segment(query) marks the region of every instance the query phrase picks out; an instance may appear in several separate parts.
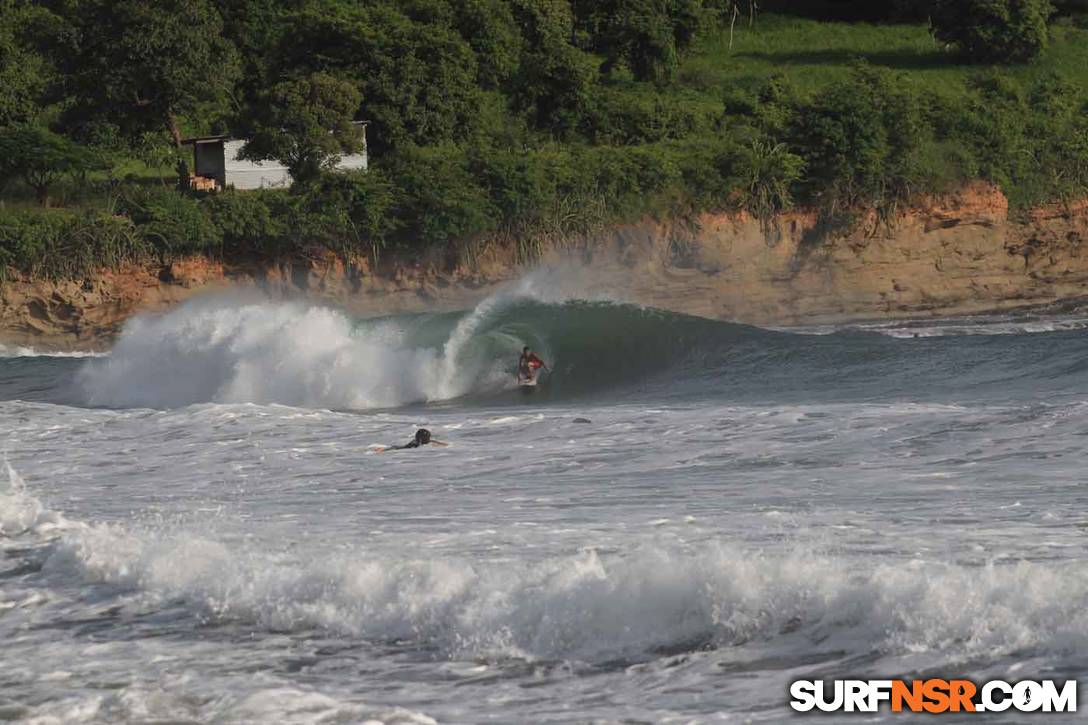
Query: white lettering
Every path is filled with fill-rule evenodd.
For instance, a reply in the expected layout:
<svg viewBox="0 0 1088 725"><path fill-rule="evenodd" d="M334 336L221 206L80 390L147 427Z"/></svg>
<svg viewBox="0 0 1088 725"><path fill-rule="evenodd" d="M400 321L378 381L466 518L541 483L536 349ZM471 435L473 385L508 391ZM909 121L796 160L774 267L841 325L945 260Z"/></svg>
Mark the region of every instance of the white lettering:
<svg viewBox="0 0 1088 725"><path fill-rule="evenodd" d="M829 701L826 696L826 683L823 681L817 681L817 707L824 712L835 712L839 710L843 707L845 699L844 689L845 681L838 680L834 682L833 688L834 697Z"/></svg>
<svg viewBox="0 0 1088 725"><path fill-rule="evenodd" d="M1070 680L1065 682L1060 693L1055 682L1050 680L1042 682L1045 712L1077 712L1077 688L1078 684L1076 680Z"/></svg>
<svg viewBox="0 0 1088 725"><path fill-rule="evenodd" d="M792 699L790 705L795 711L802 712L810 712L816 705L815 684L811 681L798 680L792 683L790 688L790 692Z"/></svg>
<svg viewBox="0 0 1088 725"><path fill-rule="evenodd" d="M982 704L976 708L976 711L993 712L1002 712L1009 709L1013 703L1011 696L1013 691L1013 687L1006 682L998 680L986 682L981 691ZM994 692L1000 692L1003 696L999 699L994 698Z"/></svg>
<svg viewBox="0 0 1088 725"><path fill-rule="evenodd" d="M846 681L845 696L845 706L846 712L867 712L868 690L868 686L865 681L855 680Z"/></svg>
<svg viewBox="0 0 1088 725"><path fill-rule="evenodd" d="M825 712L879 712L882 704L892 701L894 691L902 685L908 694L898 697L896 706L920 712L936 705L942 711L970 711L972 704L975 712L1003 712L1013 709L1023 713L1046 712L1077 712L1078 680L1069 680L1061 683L1051 680L1036 681L1024 680L1013 684L999 679L984 683L970 702L962 699L968 692L974 692L975 685L967 681L951 680L950 697L945 701L943 688L948 687L944 680L912 681L872 680L797 680L790 684L791 708L798 712L809 712L815 709ZM940 693L935 700L930 696L921 707L915 699L903 699L911 692L921 692L923 687Z"/></svg>
<svg viewBox="0 0 1088 725"><path fill-rule="evenodd" d="M893 684L891 680L869 680L868 712L878 712L880 707L880 703L890 701L891 695L891 691Z"/></svg>
<svg viewBox="0 0 1088 725"><path fill-rule="evenodd" d="M1017 710L1021 712L1033 712L1039 709L1043 705L1042 698L1042 688L1038 683L1031 681L1020 681L1013 688L1013 703Z"/></svg>

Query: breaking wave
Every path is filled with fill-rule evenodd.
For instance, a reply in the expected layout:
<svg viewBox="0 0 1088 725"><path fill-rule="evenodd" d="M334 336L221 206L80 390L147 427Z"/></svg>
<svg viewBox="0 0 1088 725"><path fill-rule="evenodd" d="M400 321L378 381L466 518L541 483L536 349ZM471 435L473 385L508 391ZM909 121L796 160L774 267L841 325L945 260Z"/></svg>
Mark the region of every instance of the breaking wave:
<svg viewBox="0 0 1088 725"><path fill-rule="evenodd" d="M128 324L107 360L91 362L78 376L89 403L116 406L171 407L203 402L279 403L313 407L367 408L392 406L410 401L442 398L454 393L448 381L439 378L443 364L436 350L403 348L398 341L402 334L394 327L372 327L362 334L345 315L331 309L287 303L248 303L237 305L203 301L158 317L139 318Z"/></svg>
<svg viewBox="0 0 1088 725"><path fill-rule="evenodd" d="M77 377L87 403L118 407L174 407L204 402L265 403L344 409L368 409L453 399L468 395L492 395L515 388L516 359L524 344L535 348L557 368L548 385L551 394L574 394L612 386L670 368L696 350L755 334L755 329L613 303L579 301L541 302L520 289L491 297L468 313L417 315L356 322L338 310L301 303L204 298L157 317L139 317L128 323L108 358L88 361Z"/></svg>
<svg viewBox="0 0 1088 725"><path fill-rule="evenodd" d="M361 552L311 555L275 553L172 530L129 530L120 526L67 521L30 496L9 466L10 491L0 498L0 535L43 547L41 577L113 587L118 595L136 590L146 605L182 606L203 621L243 623L279 632L321 628L379 644L431 653L436 658L581 662L596 665L639 662L673 654L746 645L780 646L794 657L832 653L897 657L938 656L944 663L990 661L1012 654L1076 654L1088 645L1088 569L1075 562L1023 562L974 567L942 562L902 561L856 567L849 558L803 552L768 555L717 542L675 547L649 545L607 555L594 550L532 562L377 556Z"/></svg>
<svg viewBox="0 0 1088 725"><path fill-rule="evenodd" d="M534 399L539 402L606 395L626 397L651 392L654 397L775 401L891 398L924 390L934 397L1003 395L1020 384L1067 389L1088 384L1088 338L1075 328L1047 333L1064 337L1057 348L1037 344L1030 335L979 334L917 335L909 328L852 328L822 335L763 329L612 302L588 301L541 293L531 278L489 298L470 311L355 320L339 310L304 303L222 297L196 300L157 317L138 317L127 324L109 357L78 362L79 402L112 407L176 407L205 402L276 404L333 409L391 408L408 404L510 395L516 401L515 367L520 348L528 344L553 365Z"/></svg>

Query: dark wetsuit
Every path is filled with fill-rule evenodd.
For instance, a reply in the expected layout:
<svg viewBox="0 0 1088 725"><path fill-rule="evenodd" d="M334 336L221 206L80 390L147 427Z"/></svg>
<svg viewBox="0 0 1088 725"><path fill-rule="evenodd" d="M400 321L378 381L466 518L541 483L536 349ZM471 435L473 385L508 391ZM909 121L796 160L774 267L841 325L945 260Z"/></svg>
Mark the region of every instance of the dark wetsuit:
<svg viewBox="0 0 1088 725"><path fill-rule="evenodd" d="M386 450L398 450L418 448L423 445L428 445L431 441L431 433L425 429L421 429L417 431L414 439L405 445L392 446Z"/></svg>

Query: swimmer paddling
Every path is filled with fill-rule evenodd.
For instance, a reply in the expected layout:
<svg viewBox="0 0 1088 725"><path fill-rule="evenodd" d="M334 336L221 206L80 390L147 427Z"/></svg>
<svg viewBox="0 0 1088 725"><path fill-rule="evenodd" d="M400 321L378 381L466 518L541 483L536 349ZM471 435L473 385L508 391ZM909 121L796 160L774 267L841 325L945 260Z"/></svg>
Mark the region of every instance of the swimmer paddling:
<svg viewBox="0 0 1088 725"><path fill-rule="evenodd" d="M393 450L401 450L418 448L427 445L434 445L444 447L448 447L450 444L433 438L429 430L420 428L422 429L417 430L413 439L406 444L402 445L382 447L374 449L374 453L381 453Z"/></svg>

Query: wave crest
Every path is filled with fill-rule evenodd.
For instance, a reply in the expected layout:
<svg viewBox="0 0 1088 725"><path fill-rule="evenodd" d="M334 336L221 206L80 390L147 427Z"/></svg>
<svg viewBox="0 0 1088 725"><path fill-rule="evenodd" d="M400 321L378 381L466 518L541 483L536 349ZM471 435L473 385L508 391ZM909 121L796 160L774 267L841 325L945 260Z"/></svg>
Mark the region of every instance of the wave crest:
<svg viewBox="0 0 1088 725"><path fill-rule="evenodd" d="M523 345L531 345L556 365L546 387L551 395L580 394L631 382L670 368L697 350L710 353L746 334L775 335L766 331L614 303L554 300L538 293L526 282L487 299L470 312L354 321L340 311L293 302L208 298L188 303L159 317L138 317L127 324L108 358L88 361L77 375L86 403L118 407L176 407L204 402L277 404L338 409L366 409L450 399L472 394L493 395L515 387L516 359Z"/></svg>
<svg viewBox="0 0 1088 725"><path fill-rule="evenodd" d="M347 316L335 310L296 303L249 302L236 304L216 299L186 305L160 317L137 318L128 324L108 359L91 361L80 371L79 382L91 405L170 407L206 402L239 403L277 403L304 407L359 408L390 407L410 402L444 399L463 394L464 377L457 374L436 349L403 346L404 331L390 322L357 328Z"/></svg>
<svg viewBox="0 0 1088 725"><path fill-rule="evenodd" d="M42 537L47 550L42 575L97 583L140 592L142 602L180 604L199 618L242 622L276 631L306 631L317 627L380 644L393 643L452 659L566 660L600 665L647 660L669 654L744 645L788 652L871 654L902 659L937 656L942 663L993 661L1008 655L1078 653L1088 646L1088 572L1077 562L1023 562L974 567L942 562L888 561L858 570L849 559L798 550L791 553L759 553L716 541L684 546L645 545L607 556L593 550L535 561L467 561L450 558L407 558L363 553L271 553L236 543L229 545L181 531L131 531L122 527L71 522L58 530L47 523L64 519L37 504L29 520L23 517L29 495L0 497L0 521L30 521L18 537Z"/></svg>

